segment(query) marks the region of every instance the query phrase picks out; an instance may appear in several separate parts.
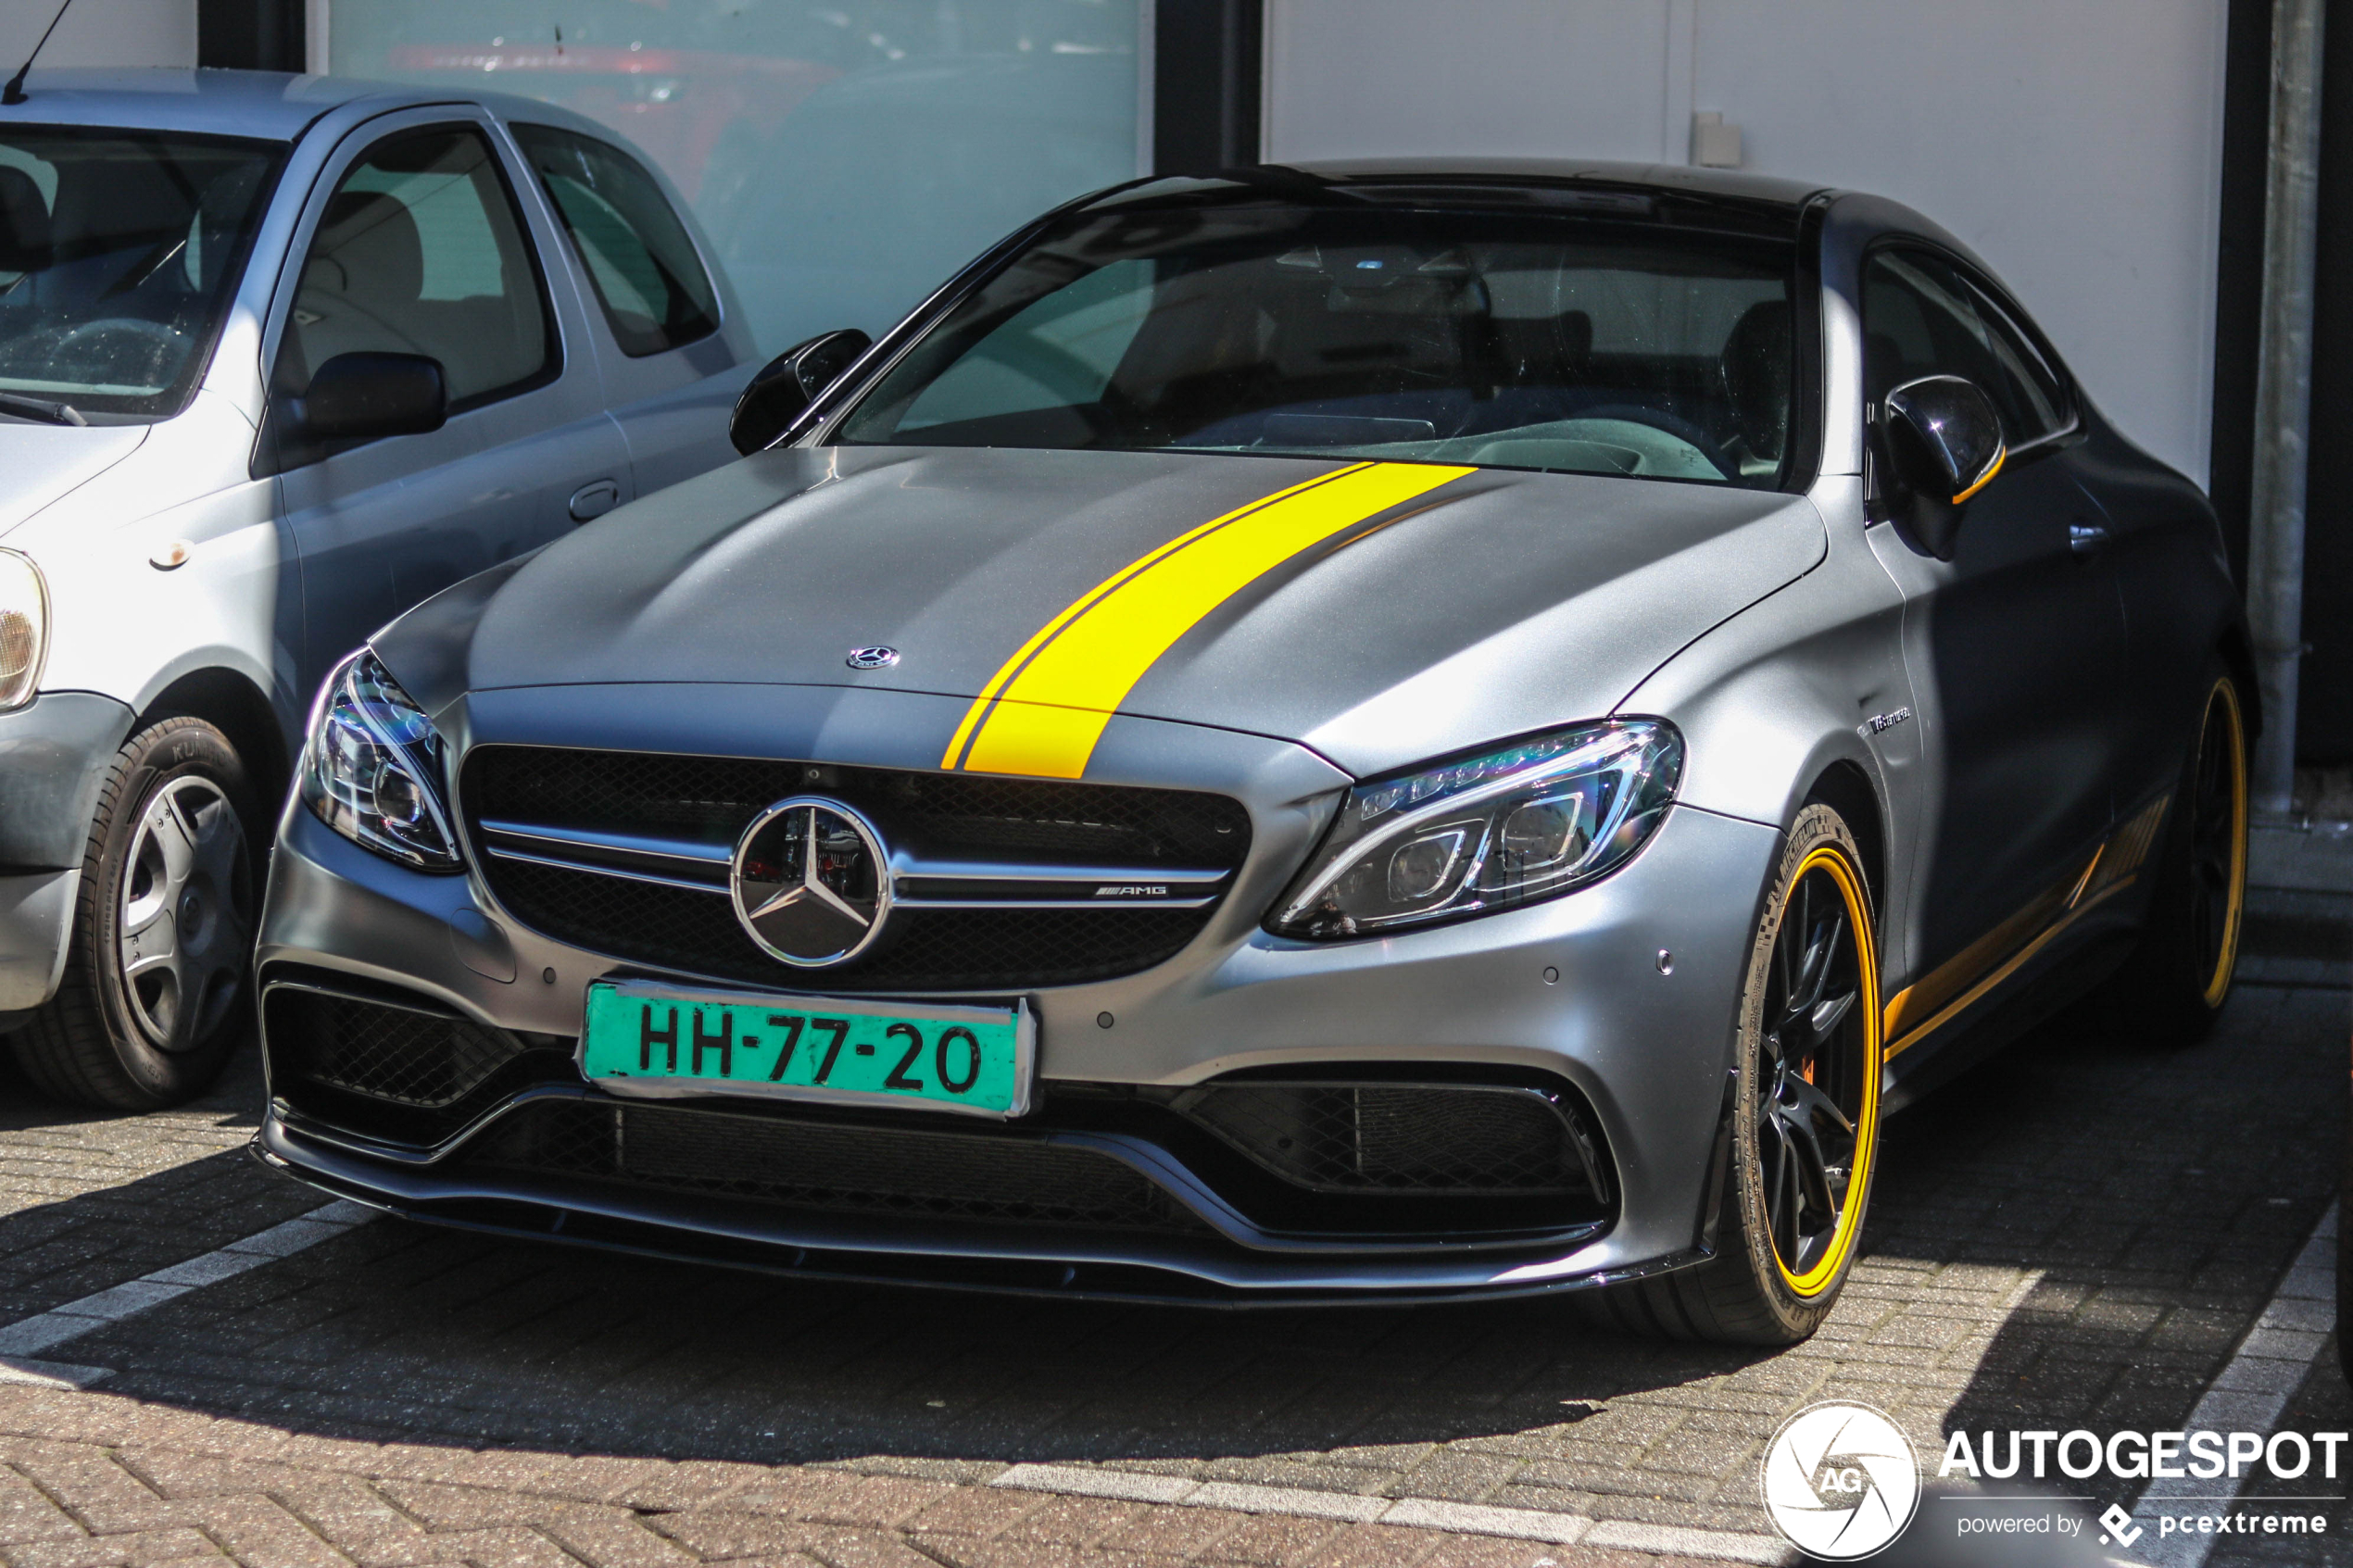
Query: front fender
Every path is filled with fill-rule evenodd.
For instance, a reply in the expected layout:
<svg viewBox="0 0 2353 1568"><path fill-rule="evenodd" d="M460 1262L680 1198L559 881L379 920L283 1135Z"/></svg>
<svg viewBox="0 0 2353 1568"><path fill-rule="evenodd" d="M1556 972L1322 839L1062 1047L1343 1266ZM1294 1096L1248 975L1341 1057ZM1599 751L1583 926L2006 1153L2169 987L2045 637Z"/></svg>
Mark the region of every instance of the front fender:
<svg viewBox="0 0 2353 1568"><path fill-rule="evenodd" d="M1688 750L1679 798L1692 807L1785 828L1829 771L1850 766L1868 784L1880 813L1877 823L1856 824L1858 834L1876 827L1882 850L1882 960L1891 977L1908 972L1913 852L1924 818L1927 784L1921 727L1901 647L1905 600L1869 548L1858 509L1825 508L1832 545L1822 566L1692 642L1628 695L1619 711L1667 717L1682 730Z"/></svg>

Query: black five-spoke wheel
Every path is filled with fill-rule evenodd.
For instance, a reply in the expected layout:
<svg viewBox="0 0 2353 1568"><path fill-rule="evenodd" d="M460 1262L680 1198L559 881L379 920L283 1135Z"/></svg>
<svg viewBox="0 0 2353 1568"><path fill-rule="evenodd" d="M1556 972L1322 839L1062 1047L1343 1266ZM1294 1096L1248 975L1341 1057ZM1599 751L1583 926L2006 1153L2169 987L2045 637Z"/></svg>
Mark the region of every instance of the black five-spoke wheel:
<svg viewBox="0 0 2353 1568"><path fill-rule="evenodd" d="M1790 891L1770 961L1760 1047L1756 1140L1769 1234L1777 1258L1793 1286L1816 1273L1837 1241L1858 1151L1858 1116L1865 1110L1857 1038L1869 1031L1856 1010L1865 985L1849 898L1826 852L1803 871Z"/></svg>

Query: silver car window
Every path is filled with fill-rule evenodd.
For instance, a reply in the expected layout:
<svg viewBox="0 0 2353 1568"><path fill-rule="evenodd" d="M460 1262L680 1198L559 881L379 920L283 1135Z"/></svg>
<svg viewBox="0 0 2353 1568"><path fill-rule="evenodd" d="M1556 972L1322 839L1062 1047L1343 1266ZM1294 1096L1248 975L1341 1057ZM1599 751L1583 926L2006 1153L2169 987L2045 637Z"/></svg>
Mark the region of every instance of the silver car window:
<svg viewBox="0 0 2353 1568"><path fill-rule="evenodd" d="M844 420L836 438L853 443L1232 451L1422 460L1770 488L1786 464L1793 358L1790 307L1794 245L1748 235L1592 219L1403 208L1353 210L1269 204L1209 212L1115 211L1065 219L940 320Z"/></svg>
<svg viewBox="0 0 2353 1568"><path fill-rule="evenodd" d="M635 159L603 141L549 127L516 123L513 132L538 174L580 257L619 346L629 357L645 357L693 342L718 330L717 295L687 232L652 176Z"/></svg>
<svg viewBox="0 0 2353 1568"><path fill-rule="evenodd" d="M425 355L442 363L453 408L475 405L544 383L558 368L552 320L514 201L482 133L470 127L439 127L389 137L350 168L330 197L306 259L277 367L277 385L298 395L319 365L342 353L371 351Z"/></svg>
<svg viewBox="0 0 2353 1568"><path fill-rule="evenodd" d="M37 125L0 127L0 391L69 407L84 417L167 418L183 407L202 370L276 176L282 150L276 144L218 138Z"/></svg>

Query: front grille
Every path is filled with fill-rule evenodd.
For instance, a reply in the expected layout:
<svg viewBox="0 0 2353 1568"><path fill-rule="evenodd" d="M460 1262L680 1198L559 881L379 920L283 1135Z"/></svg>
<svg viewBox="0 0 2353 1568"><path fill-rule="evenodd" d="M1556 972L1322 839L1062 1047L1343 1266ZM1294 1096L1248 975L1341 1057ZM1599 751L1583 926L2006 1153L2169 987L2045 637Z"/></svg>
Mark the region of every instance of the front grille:
<svg viewBox="0 0 2353 1568"><path fill-rule="evenodd" d="M941 861L1009 862L1029 868L1164 867L1226 877L1193 906L901 908L874 950L823 975L827 991L985 990L1089 982L1137 972L1170 959L1202 929L1249 851L1249 816L1238 801L1213 794L729 759L493 745L475 748L464 764L460 789L477 843L484 841L484 821L716 848L732 846L756 814L793 793L816 792L862 810L892 844ZM715 872L685 865L681 875L653 881L492 853L484 856L483 872L501 904L520 921L555 938L624 960L713 977L771 984L799 975L761 951L740 928Z"/></svg>
<svg viewBox="0 0 2353 1568"><path fill-rule="evenodd" d="M1322 1192L1474 1196L1606 1195L1596 1154L1576 1111L1537 1089L1483 1085L1243 1082L1175 1092L1169 1105L1289 1182Z"/></svg>
<svg viewBox="0 0 2353 1568"><path fill-rule="evenodd" d="M290 1105L370 1137L419 1145L435 1143L529 1084L572 1075L567 1047L547 1038L525 1038L477 1024L422 997L393 993L337 977L329 990L284 981L283 969L265 975L264 1035L273 1093Z"/></svg>
<svg viewBox="0 0 2353 1568"><path fill-rule="evenodd" d="M470 1166L606 1180L635 1186L741 1199L812 1211L966 1222L1206 1234L1209 1228L1131 1168L1106 1156L1014 1135L967 1134L851 1125L664 1105L543 1101L520 1107L467 1147L461 1158Z"/></svg>

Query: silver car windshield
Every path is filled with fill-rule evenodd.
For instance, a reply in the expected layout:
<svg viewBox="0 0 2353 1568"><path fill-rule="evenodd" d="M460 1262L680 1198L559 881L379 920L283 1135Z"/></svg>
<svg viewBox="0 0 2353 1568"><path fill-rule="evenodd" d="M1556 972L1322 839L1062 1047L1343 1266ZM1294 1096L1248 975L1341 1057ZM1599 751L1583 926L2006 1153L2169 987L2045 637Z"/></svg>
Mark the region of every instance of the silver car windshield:
<svg viewBox="0 0 2353 1568"><path fill-rule="evenodd" d="M850 443L1219 451L1432 461L1772 488L1787 459L1793 375L1791 313L1794 245L1771 239L1581 217L1269 206L1081 214L1062 222L940 320L842 422L834 438Z"/></svg>
<svg viewBox="0 0 2353 1568"><path fill-rule="evenodd" d="M165 417L182 408L208 357L273 181L282 149L272 144L133 131L19 125L0 128L0 416L70 422L87 416Z"/></svg>

